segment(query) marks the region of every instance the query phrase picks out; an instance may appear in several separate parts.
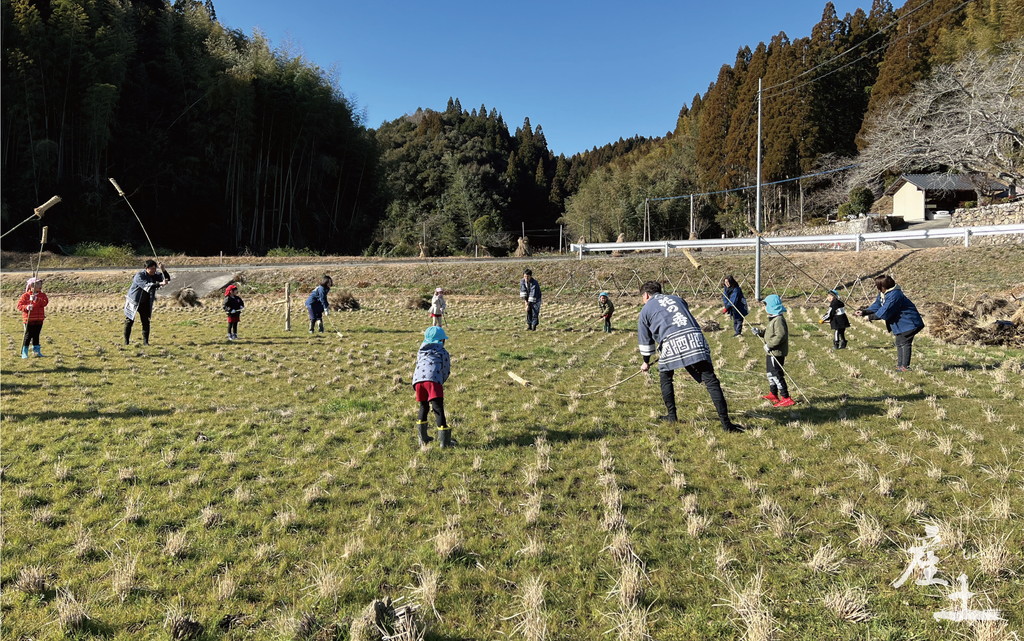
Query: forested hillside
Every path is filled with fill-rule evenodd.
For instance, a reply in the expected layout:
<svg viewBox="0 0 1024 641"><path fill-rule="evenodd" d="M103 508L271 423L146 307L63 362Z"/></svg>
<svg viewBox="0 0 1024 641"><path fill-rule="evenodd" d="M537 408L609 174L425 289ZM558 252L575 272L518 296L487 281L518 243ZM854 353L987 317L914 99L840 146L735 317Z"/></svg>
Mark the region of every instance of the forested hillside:
<svg viewBox="0 0 1024 641"><path fill-rule="evenodd" d="M395 254L452 254L479 246L500 254L524 227L535 245L554 246L561 222L572 239L611 240L620 234L638 240L645 225L644 199L714 192L693 200L697 234L741 233L753 216L753 191L735 191L755 182L756 99L759 79L763 82L763 181L775 182L848 164L868 141L871 123L892 112L892 99L907 95L938 65L955 62L971 52L987 52L1024 35L1024 0L911 0L897 10L886 0L839 18L830 2L810 35L793 39L783 32L753 47L743 46L704 91L680 109L674 130L659 139L627 138L569 157L552 154L541 125L528 119L511 131L496 106L465 109L456 96L446 106L412 105L405 116L369 130L337 78L302 57L219 23L210 0L3 0L2 228L6 231L55 193L65 201L47 214L52 250L87 241L144 246L140 231L107 177L116 177L163 250L193 253L261 253L276 247L307 248L316 252ZM846 190L841 173L766 187L763 206L769 223L817 217L835 209ZM680 237L690 232L690 200L653 201L649 218L652 237ZM3 241L5 249L31 249L39 239L29 224Z"/></svg>
<svg viewBox="0 0 1024 641"><path fill-rule="evenodd" d="M763 182L780 181L852 163L863 144L865 128L888 110L893 99L906 94L937 65L952 63L971 51L989 51L1024 35L1024 3L1020 0L911 0L897 11L887 0L875 0L869 12L858 10L839 19L831 2L826 4L822 18L808 37L790 39L784 32L753 48L741 47L733 64L723 66L714 82L681 110L674 135L660 142L655 149L621 158L591 177L568 202L564 220L573 232L594 241L612 240L621 232L631 239L641 237L644 215L644 199L731 190L756 183L757 80L763 81ZM843 182L842 173L772 186L764 191L764 212L768 223L822 216L836 207ZM745 234L754 210L754 190L742 190L695 198L696 229ZM650 217L654 237L678 237L689 229L690 202L682 199L651 203ZM1008 103L1021 104L1020 88L1007 87Z"/></svg>
<svg viewBox="0 0 1024 641"><path fill-rule="evenodd" d="M106 179L116 177L157 243L169 250L208 253L254 251L285 245L343 252L358 252L376 224L379 199L376 153L368 133L333 77L300 57L272 50L265 39L229 29L216 22L211 1L176 0L173 5L163 0L3 0L3 229L7 229L55 193L65 201L47 214L51 241L62 246L90 240L145 245L129 210ZM5 238L5 248L29 246L39 240L27 226L25 234Z"/></svg>

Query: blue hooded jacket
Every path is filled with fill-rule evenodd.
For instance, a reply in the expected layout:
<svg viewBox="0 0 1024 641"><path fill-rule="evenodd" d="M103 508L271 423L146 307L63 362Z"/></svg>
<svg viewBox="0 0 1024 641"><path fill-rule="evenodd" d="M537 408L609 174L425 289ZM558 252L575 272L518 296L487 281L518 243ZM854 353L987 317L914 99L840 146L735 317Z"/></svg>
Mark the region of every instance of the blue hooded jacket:
<svg viewBox="0 0 1024 641"><path fill-rule="evenodd" d="M417 353L417 360L414 370L412 384L427 381L442 384L446 381L450 374L450 356L441 341L448 338L443 329L437 326L428 328L425 332L425 339Z"/></svg>
<svg viewBox="0 0 1024 641"><path fill-rule="evenodd" d="M924 324L923 320L915 305L903 293L898 286L879 294L874 302L865 311L870 313L869 320L885 320L887 330L894 334L901 334L923 328Z"/></svg>

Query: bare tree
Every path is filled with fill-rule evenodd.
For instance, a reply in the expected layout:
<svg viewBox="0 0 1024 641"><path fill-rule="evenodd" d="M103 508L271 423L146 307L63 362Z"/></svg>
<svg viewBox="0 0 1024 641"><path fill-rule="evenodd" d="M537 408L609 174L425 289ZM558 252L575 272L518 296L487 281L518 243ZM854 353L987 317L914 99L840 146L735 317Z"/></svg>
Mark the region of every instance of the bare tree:
<svg viewBox="0 0 1024 641"><path fill-rule="evenodd" d="M1024 38L1005 45L993 53L970 53L956 64L936 68L930 78L919 83L911 93L894 101L878 115L866 135L867 146L858 159L862 166L849 177L849 184L871 183L886 172L909 172L940 168L952 172L986 174L1014 184L1024 184Z"/></svg>

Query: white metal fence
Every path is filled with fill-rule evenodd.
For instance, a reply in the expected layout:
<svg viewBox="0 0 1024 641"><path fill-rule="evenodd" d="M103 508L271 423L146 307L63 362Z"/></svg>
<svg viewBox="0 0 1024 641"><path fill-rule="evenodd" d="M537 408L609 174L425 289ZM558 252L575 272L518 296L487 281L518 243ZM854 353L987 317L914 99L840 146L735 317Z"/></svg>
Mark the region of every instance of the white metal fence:
<svg viewBox="0 0 1024 641"><path fill-rule="evenodd" d="M969 247L972 236L991 236L1013 234L1024 235L1024 224L1012 224L917 230L845 234L831 234L807 236L765 237L765 242L773 246L816 245L824 249L836 248L852 244L858 252L866 243L935 239L962 239L964 246ZM577 253L581 260L584 253L644 250L662 250L667 257L671 249L697 248L723 248L744 247L755 248L757 237L692 240L676 240L612 243L575 243L570 245L570 251Z"/></svg>

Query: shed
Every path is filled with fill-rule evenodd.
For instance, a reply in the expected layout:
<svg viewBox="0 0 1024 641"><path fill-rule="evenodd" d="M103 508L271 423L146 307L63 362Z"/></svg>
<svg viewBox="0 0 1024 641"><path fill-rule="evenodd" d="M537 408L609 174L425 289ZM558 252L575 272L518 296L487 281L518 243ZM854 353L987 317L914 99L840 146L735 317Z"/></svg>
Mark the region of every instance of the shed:
<svg viewBox="0 0 1024 641"><path fill-rule="evenodd" d="M987 176L979 174L959 174L937 173L935 174L903 174L885 191L885 195L891 196L893 200L893 210L892 215L901 217L908 222L917 222L934 219L936 212L945 212L950 213L965 202L974 201L980 204L984 199L1005 196L1007 192L1007 186Z"/></svg>

